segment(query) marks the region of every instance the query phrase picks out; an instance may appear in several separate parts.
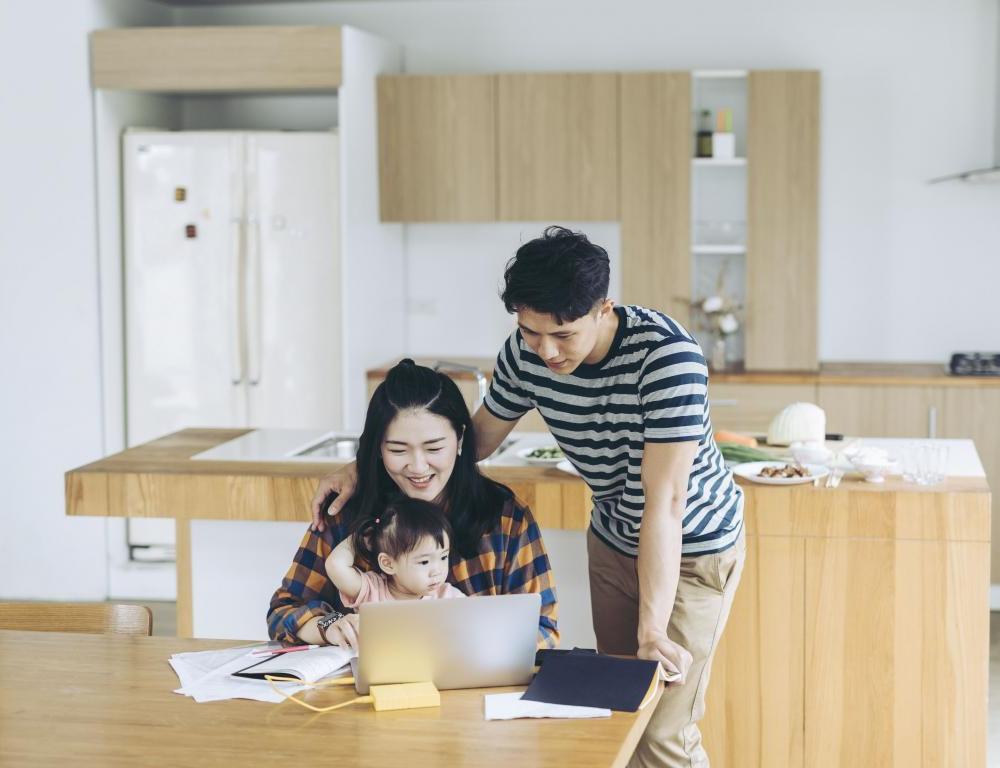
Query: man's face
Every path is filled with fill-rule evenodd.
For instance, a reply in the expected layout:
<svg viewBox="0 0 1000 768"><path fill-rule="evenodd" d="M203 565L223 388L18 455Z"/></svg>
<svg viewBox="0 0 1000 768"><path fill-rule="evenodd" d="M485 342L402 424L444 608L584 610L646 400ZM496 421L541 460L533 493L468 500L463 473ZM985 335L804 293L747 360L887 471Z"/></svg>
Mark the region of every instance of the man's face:
<svg viewBox="0 0 1000 768"><path fill-rule="evenodd" d="M594 351L599 339L599 309L596 308L589 313L573 321L558 323L553 315L528 309L518 310L516 314L517 322L525 342L545 363L552 372L561 375L569 375Z"/></svg>

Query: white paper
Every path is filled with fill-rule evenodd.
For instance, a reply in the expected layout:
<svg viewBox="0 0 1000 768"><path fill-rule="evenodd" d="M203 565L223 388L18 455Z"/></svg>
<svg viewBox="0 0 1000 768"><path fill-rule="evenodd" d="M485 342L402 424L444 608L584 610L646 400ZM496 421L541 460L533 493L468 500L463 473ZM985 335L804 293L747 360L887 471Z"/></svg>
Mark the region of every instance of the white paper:
<svg viewBox="0 0 1000 768"><path fill-rule="evenodd" d="M175 654L170 658L169 662L179 677L182 689L191 686L220 667L255 650L261 650L270 646L255 645L250 647L242 647ZM279 647L277 643L272 647Z"/></svg>
<svg viewBox="0 0 1000 768"><path fill-rule="evenodd" d="M252 655L266 646L256 646L225 649L213 651L174 654L168 661L179 677L182 686L174 692L192 697L199 703L239 698L279 703L286 698L273 688L268 681L232 677L232 673L262 660L262 656ZM305 690L309 687L285 683L276 683L282 692L292 694ZM339 677L344 672L342 668L324 677ZM309 650L294 653L310 654Z"/></svg>
<svg viewBox="0 0 1000 768"><path fill-rule="evenodd" d="M318 648L281 654L276 654L268 658L263 655L254 657L247 665L260 662L252 671L256 673L266 673L275 676L294 676L300 678L303 682L312 683L343 670L357 654L356 650L333 646L323 646Z"/></svg>
<svg viewBox="0 0 1000 768"><path fill-rule="evenodd" d="M534 701L527 701L522 699L523 692L511 692L513 693L485 694L484 699L486 720L505 720L521 718L568 718L577 719L611 717L611 709L551 704Z"/></svg>

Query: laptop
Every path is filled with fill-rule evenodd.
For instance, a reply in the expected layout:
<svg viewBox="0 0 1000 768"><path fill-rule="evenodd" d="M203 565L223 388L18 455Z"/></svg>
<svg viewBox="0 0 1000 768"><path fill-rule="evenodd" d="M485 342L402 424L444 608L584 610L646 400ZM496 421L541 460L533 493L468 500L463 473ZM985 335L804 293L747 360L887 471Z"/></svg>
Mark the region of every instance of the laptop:
<svg viewBox="0 0 1000 768"><path fill-rule="evenodd" d="M450 599L397 601L364 604L360 606L360 638L358 659L352 665L358 693L367 694L370 685L431 681L440 690L517 685L530 683L534 665L541 600L539 593L517 594Z"/></svg>

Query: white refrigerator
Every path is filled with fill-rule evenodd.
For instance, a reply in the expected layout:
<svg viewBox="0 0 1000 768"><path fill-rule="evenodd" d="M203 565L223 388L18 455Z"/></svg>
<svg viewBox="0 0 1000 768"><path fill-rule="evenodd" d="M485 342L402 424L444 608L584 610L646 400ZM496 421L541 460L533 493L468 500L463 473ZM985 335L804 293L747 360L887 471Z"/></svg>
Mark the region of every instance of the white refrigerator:
<svg viewBox="0 0 1000 768"><path fill-rule="evenodd" d="M338 137L332 132L172 132L128 130L123 138L126 440L132 446L179 429L198 426L338 428L342 425L342 355ZM172 521L133 521L131 542L172 542Z"/></svg>

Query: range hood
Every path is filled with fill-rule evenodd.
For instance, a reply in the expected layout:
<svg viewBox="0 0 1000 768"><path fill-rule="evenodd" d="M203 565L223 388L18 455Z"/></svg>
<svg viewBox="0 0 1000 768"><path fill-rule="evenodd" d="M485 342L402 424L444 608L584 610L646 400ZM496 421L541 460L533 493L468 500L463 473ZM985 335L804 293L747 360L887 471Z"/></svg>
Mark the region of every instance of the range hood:
<svg viewBox="0 0 1000 768"><path fill-rule="evenodd" d="M967 171L930 179L928 183L932 184L950 181L958 181L970 183L992 183L1000 182L1000 165L994 165L993 167Z"/></svg>
<svg viewBox="0 0 1000 768"><path fill-rule="evenodd" d="M992 167L970 170L935 178L928 180L930 184L952 181L971 183L1000 183L1000 3L997 4L996 15L997 34L995 38L995 86L996 92L994 110L994 163Z"/></svg>

